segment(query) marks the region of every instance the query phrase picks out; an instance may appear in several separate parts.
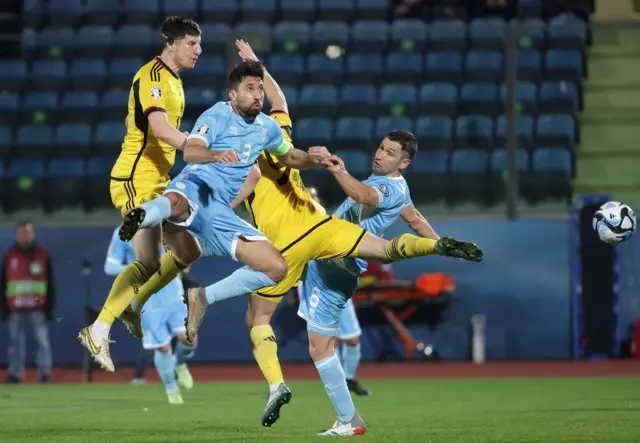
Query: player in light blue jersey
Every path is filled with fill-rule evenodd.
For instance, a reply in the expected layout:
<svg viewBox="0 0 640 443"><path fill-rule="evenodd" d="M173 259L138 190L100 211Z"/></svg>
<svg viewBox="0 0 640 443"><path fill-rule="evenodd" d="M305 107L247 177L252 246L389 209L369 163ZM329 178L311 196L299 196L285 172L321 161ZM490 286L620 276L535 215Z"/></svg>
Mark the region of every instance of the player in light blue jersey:
<svg viewBox="0 0 640 443"><path fill-rule="evenodd" d="M349 392L344 372L334 348L341 324L341 317L347 304L357 289L360 274L366 270L367 262L356 257L337 260L310 261L299 285L300 304L298 315L307 321L310 353L338 415L338 419L332 428L319 435L357 435L365 432L364 423L356 410ZM393 130L380 143L373 162L373 174L362 183L349 175L347 171L331 167L330 171L348 196L335 213L339 217L358 224L374 235L381 236L400 217L421 237L440 240L437 234L412 203L407 183L402 176L402 171L408 167L417 150L416 137L408 131ZM441 241L454 241L444 237Z"/></svg>
<svg viewBox="0 0 640 443"><path fill-rule="evenodd" d="M184 321L187 311L182 299L183 291L183 285L180 277L176 277L167 285L151 297L142 313L143 349L154 350L154 365L165 387L166 393L170 404L182 404L183 400L180 393L179 386L188 389L193 389L194 382L186 363L194 354L196 344L191 342L187 339ZM135 260L135 256L132 244L121 241L118 236L119 227L114 232L109 246L104 269L108 275L117 276L124 268ZM171 341L173 337L177 337L177 344L172 353Z"/></svg>

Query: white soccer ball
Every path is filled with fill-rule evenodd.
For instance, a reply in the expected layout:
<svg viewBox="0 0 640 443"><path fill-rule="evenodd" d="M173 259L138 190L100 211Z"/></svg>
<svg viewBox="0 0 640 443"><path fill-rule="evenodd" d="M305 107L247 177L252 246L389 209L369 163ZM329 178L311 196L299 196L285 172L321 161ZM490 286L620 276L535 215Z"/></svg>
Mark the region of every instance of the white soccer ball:
<svg viewBox="0 0 640 443"><path fill-rule="evenodd" d="M592 221L593 228L599 236L600 240L608 244L615 244L623 242L629 239L636 229L636 217L633 210L627 205L619 202L611 201L602 205L594 215Z"/></svg>

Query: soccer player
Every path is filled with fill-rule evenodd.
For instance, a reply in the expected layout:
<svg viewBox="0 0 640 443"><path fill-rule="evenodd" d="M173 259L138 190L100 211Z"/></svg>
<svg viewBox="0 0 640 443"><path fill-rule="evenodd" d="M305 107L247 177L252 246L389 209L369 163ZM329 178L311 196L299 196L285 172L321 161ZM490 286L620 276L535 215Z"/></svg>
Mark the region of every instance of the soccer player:
<svg viewBox="0 0 640 443"><path fill-rule="evenodd" d="M168 17L163 23L161 29L164 45L162 53L142 67L134 76L130 92L126 122L127 130L120 154L111 172L110 192L114 206L124 214L141 203L161 195L170 181L168 173L174 163L176 149L183 150L187 137L178 130L185 105L183 88L179 73L184 70L193 68L201 52L199 24L189 19L178 17ZM173 226L167 226L165 230L158 226L140 233L132 240L136 260L127 266L116 278L102 310L94 323L80 331L78 339L90 352L92 356L106 371L114 372L114 367L109 350L109 331L116 317L120 317L129 331L136 337L141 338L140 318L130 306L136 296L143 297L147 292L151 294L169 282L199 256L200 252L196 241L184 231ZM163 237L172 248L163 258L161 251Z"/></svg>
<svg viewBox="0 0 640 443"><path fill-rule="evenodd" d="M187 339L184 321L187 311L182 299L184 289L181 277L177 277L166 286L152 296L142 313L143 345L144 350L153 350L153 359L155 367L163 383L170 404L183 404L179 386L188 390L193 388L194 382L186 363L193 355L196 347L195 336L191 342ZM114 231L109 247L105 263L105 272L110 275L116 276L131 263L135 260L135 254L131 243L121 241L118 236L119 228ZM173 337L177 338L176 348L172 350L171 342Z"/></svg>
<svg viewBox="0 0 640 443"><path fill-rule="evenodd" d="M247 286L243 284L241 270L221 281L206 288L195 288L187 291L188 310L187 333L196 332L208 305L250 293L246 321L249 328L254 356L270 387L270 394L262 420L263 426L271 426L279 417L281 407L291 400L291 392L285 383L277 355L277 342L269 321L280 301L299 280L308 261L348 257L358 257L371 260L394 261L434 254L462 258L474 261L482 261L482 252L476 245L447 238L438 241L405 234L388 242L368 232L360 226L335 216L328 216L324 208L312 199L301 180L299 170L264 152L258 158L258 165L254 167L240 193L232 204L237 205L244 200L254 224L274 245L286 261L288 272L279 282L249 291ZM265 89L272 106L271 116L277 121L287 142L291 141L292 125L284 95L273 78L265 71ZM249 45L242 41L236 41L240 56L245 60L258 61ZM385 138L384 145L395 146L395 155L402 155L396 145L404 139L403 132L398 140ZM310 148L312 155L328 155L325 148ZM414 156L414 149L406 152L406 156ZM386 188L373 196L388 192ZM336 164L338 170L344 165ZM368 192L365 197L372 198Z"/></svg>

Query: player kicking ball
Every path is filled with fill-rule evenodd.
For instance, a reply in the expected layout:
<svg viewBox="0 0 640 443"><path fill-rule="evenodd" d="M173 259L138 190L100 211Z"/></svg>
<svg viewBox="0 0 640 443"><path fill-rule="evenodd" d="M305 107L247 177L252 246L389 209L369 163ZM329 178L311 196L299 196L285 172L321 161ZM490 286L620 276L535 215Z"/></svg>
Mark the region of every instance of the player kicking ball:
<svg viewBox="0 0 640 443"><path fill-rule="evenodd" d="M194 382L187 365L187 361L193 356L196 346L195 337L193 343L187 339L184 321L187 310L181 298L184 290L181 278L177 277L166 286L152 296L142 312L143 348L154 351L154 365L164 385L169 404L184 404L179 387L189 390L193 388ZM127 266L135 260L134 248L130 242L123 242L118 238L119 227L114 232L109 247L105 264L105 272L109 275L117 276ZM171 345L172 338L177 338L177 343L174 350Z"/></svg>

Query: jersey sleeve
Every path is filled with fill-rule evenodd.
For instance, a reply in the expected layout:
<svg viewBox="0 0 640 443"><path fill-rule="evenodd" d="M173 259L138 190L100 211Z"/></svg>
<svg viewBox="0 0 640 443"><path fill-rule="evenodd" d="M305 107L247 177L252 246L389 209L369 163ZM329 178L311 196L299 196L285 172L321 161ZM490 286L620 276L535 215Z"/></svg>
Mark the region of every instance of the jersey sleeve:
<svg viewBox="0 0 640 443"><path fill-rule="evenodd" d="M376 207L382 209L392 209L398 207L405 207L405 194L399 189L391 183L387 181L379 181L372 184L371 185L378 195L378 203Z"/></svg>
<svg viewBox="0 0 640 443"><path fill-rule="evenodd" d="M104 269L106 274L111 275L116 275L129 264L126 259L127 255L127 248L129 248L128 244L120 240L118 236L118 229L116 229L113 234L111 240L107 253Z"/></svg>
<svg viewBox="0 0 640 443"><path fill-rule="evenodd" d="M284 140L290 144L292 144L292 123L291 119L289 115L281 111L275 111L270 113L270 117L276 121L280 127Z"/></svg>
<svg viewBox="0 0 640 443"><path fill-rule="evenodd" d="M153 68L147 72L141 72L138 82L137 98L146 118L150 113L158 111L166 113L165 95L168 93L169 88L167 84L162 78L159 72Z"/></svg>
<svg viewBox="0 0 640 443"><path fill-rule="evenodd" d="M219 127L222 120L224 116L211 112L204 112L197 120L188 138L189 139L199 139L205 142L208 147L215 142L218 135Z"/></svg>
<svg viewBox="0 0 640 443"><path fill-rule="evenodd" d="M282 130L279 122L274 119L269 119L269 125L267 129L267 141L264 149L276 157L284 155L291 149L291 144L285 139L284 135L285 131Z"/></svg>

